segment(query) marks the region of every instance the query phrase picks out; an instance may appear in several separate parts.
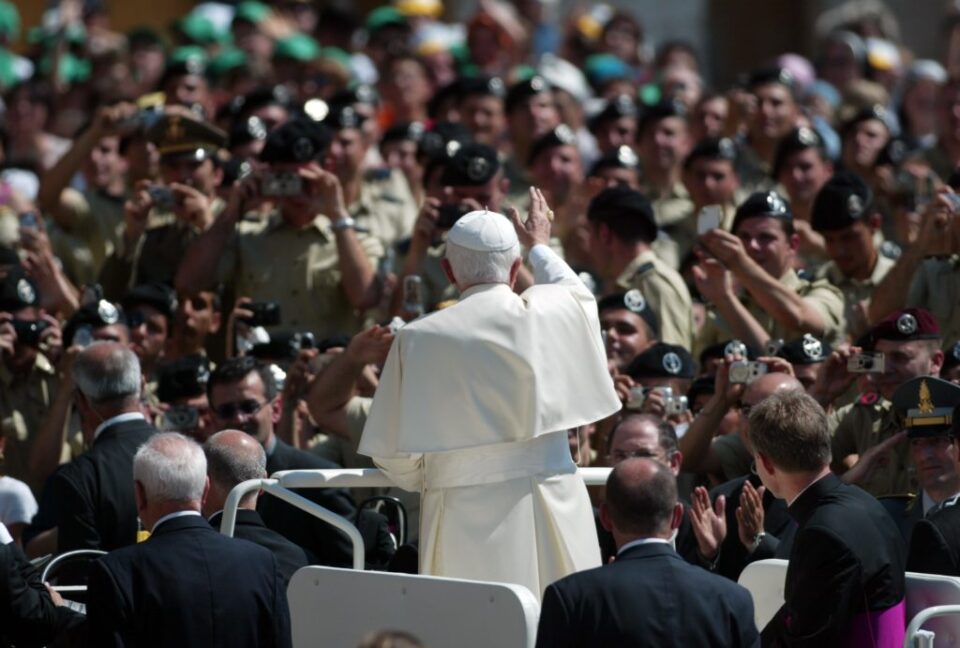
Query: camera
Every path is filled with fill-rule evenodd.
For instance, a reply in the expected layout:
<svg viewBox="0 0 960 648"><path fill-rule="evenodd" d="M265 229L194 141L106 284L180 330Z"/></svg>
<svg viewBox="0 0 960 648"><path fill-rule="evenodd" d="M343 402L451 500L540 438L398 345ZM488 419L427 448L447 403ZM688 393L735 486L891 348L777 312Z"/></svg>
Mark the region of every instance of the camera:
<svg viewBox="0 0 960 648"><path fill-rule="evenodd" d="M701 209L698 215L697 226L697 231L698 235L702 235L714 229L720 228L723 220L723 211L721 205L707 205Z"/></svg>
<svg viewBox="0 0 960 648"><path fill-rule="evenodd" d="M441 229L447 230L453 227L456 222L470 211L469 207L459 203L453 203L451 204L442 204L438 209L438 217L436 223L437 227Z"/></svg>
<svg viewBox="0 0 960 648"><path fill-rule="evenodd" d="M885 364L883 353L861 353L851 356L848 360L847 367L847 371L853 373L883 373Z"/></svg>
<svg viewBox="0 0 960 648"><path fill-rule="evenodd" d="M688 408L688 400L686 396L678 395L673 395L673 391L671 387L663 386L658 387L654 387L649 390L652 393L656 392L661 394L664 404L664 412L666 416L680 415L684 414Z"/></svg>
<svg viewBox="0 0 960 648"><path fill-rule="evenodd" d="M38 229L39 217L35 211L27 211L19 214L19 218L20 226L29 229Z"/></svg>
<svg viewBox="0 0 960 648"><path fill-rule="evenodd" d="M287 197L300 195L303 189L301 177L295 173L291 172L286 172L282 173L267 173L262 177L261 184L261 194L266 197Z"/></svg>
<svg viewBox="0 0 960 648"><path fill-rule="evenodd" d="M729 382L733 384L747 384L751 383L758 378L768 373L768 368L766 364L754 361L736 361L731 364L729 368Z"/></svg>
<svg viewBox="0 0 960 648"><path fill-rule="evenodd" d="M403 290L402 297L403 309L408 312L418 316L424 314L424 309L422 289L422 277L418 275L407 275L403 280Z"/></svg>
<svg viewBox="0 0 960 648"><path fill-rule="evenodd" d="M268 302L252 302L245 305L244 308L252 312L252 316L241 320L250 327L263 326L272 326L281 324L281 315L279 302L270 301Z"/></svg>
<svg viewBox="0 0 960 648"><path fill-rule="evenodd" d="M12 322L16 333L18 342L28 346L36 347L39 346L41 334L51 325L45 320L30 320L14 319Z"/></svg>
<svg viewBox="0 0 960 648"><path fill-rule="evenodd" d="M172 190L168 187L160 185L151 185L147 191L156 209L163 211L173 211L175 204L175 198Z"/></svg>
<svg viewBox="0 0 960 648"><path fill-rule="evenodd" d="M162 421L160 426L163 431L175 431L190 430L196 428L199 422L199 411L196 407L190 406L175 406L163 413Z"/></svg>

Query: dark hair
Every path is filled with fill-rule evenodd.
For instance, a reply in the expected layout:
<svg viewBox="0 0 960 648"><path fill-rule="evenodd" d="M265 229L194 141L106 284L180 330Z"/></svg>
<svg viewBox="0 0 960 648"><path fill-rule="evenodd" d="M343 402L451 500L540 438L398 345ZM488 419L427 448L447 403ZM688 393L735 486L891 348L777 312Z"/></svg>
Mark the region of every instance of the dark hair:
<svg viewBox="0 0 960 648"><path fill-rule="evenodd" d="M621 462L614 467L607 481L605 502L611 521L618 531L626 534L648 536L659 534L668 531L678 497L676 479L671 470L659 462L644 458L631 458ZM645 478L638 478L637 471L645 463L652 468L653 474Z"/></svg>
<svg viewBox="0 0 960 648"><path fill-rule="evenodd" d="M277 388L275 379L268 365L260 362L255 358L248 356L226 359L211 375L207 387L207 397L212 401L213 388L218 385L230 385L241 381L252 372L257 372L264 386L264 394L267 401L272 401L277 395Z"/></svg>

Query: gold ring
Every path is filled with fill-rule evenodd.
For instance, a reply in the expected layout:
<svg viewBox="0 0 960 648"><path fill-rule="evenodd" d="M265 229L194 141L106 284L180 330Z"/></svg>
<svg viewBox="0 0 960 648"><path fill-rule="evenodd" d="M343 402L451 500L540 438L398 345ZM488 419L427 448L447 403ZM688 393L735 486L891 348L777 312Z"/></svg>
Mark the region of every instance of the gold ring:
<svg viewBox="0 0 960 648"><path fill-rule="evenodd" d="M548 220L552 222L554 219L554 212L551 208L546 211L546 216Z"/></svg>

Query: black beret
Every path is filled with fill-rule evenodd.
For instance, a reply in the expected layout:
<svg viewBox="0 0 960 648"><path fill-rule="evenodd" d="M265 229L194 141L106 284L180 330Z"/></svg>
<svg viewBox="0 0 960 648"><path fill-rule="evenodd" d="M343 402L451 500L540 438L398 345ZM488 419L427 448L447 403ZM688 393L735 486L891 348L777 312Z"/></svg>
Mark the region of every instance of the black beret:
<svg viewBox="0 0 960 648"><path fill-rule="evenodd" d="M610 187L603 190L592 199L588 207L587 216L589 221L606 224L619 238L629 241L643 240L650 243L657 238L658 229L651 203L641 192L625 187Z"/></svg>
<svg viewBox="0 0 960 648"><path fill-rule="evenodd" d="M874 165L875 167L884 166L890 166L899 168L906 159L912 155L917 154L922 154L922 152L911 148L910 144L904 139L897 137L891 137L877 156Z"/></svg>
<svg viewBox="0 0 960 648"><path fill-rule="evenodd" d="M366 115L356 110L351 103L331 103L329 107L329 111L322 123L335 131L346 129L360 129L367 118Z"/></svg>
<svg viewBox="0 0 960 648"><path fill-rule="evenodd" d="M844 170L839 170L825 183L816 196L811 211L811 227L818 232L843 229L867 217L873 210L873 195L868 185L857 174Z"/></svg>
<svg viewBox="0 0 960 648"><path fill-rule="evenodd" d="M413 121L409 122L401 122L394 125L385 132L380 141L381 146L388 143L400 141L410 141L418 143L420 142L426 130L425 124L420 121Z"/></svg>
<svg viewBox="0 0 960 648"><path fill-rule="evenodd" d="M538 156L545 151L556 147L568 145L576 146L576 136L572 129L565 124L561 124L550 131L541 136L532 144L527 161L527 165L532 165Z"/></svg>
<svg viewBox="0 0 960 648"><path fill-rule="evenodd" d="M12 266L0 280L0 311L14 312L27 307L36 306L39 302L39 292L36 284L20 266Z"/></svg>
<svg viewBox="0 0 960 648"><path fill-rule="evenodd" d="M428 160L435 157L450 157L453 153L448 150L448 145L452 140L461 145L472 141L472 135L468 128L460 122L436 122L425 132L419 141L418 156Z"/></svg>
<svg viewBox="0 0 960 648"><path fill-rule="evenodd" d="M592 177L598 175L600 171L611 168L621 168L633 170L639 170L639 158L630 146L622 145L610 151L609 151L596 160L588 173L588 177Z"/></svg>
<svg viewBox="0 0 960 648"><path fill-rule="evenodd" d="M749 76L746 82L746 86L748 90L752 90L759 86L775 83L785 86L793 92L796 85L796 81L792 74L786 69L777 67L768 67L753 71Z"/></svg>
<svg viewBox="0 0 960 648"><path fill-rule="evenodd" d="M265 140L268 134L268 129L263 120L255 116L249 116L245 118L235 120L231 126L229 137L229 143L230 147L236 147L254 141Z"/></svg>
<svg viewBox="0 0 960 648"><path fill-rule="evenodd" d="M625 94L620 94L608 101L600 112L593 116L589 121L589 128L592 132L604 124L625 117L635 118L640 113L637 104L632 96Z"/></svg>
<svg viewBox="0 0 960 648"><path fill-rule="evenodd" d="M712 160L726 160L736 165L738 151L736 143L731 138L705 138L697 142L685 159L683 164L685 171L689 169L695 161L702 158Z"/></svg>
<svg viewBox="0 0 960 648"><path fill-rule="evenodd" d="M956 435L958 426L955 417L956 409L960 404L960 386L945 380L928 376L914 378L903 383L895 391L892 400L893 409L900 416L909 438L936 436L948 434Z"/></svg>
<svg viewBox="0 0 960 648"><path fill-rule="evenodd" d="M910 308L896 311L890 314L871 329L857 341L857 345L871 352L879 340L902 341L929 340L941 339L941 331L936 317L926 309L920 308Z"/></svg>
<svg viewBox="0 0 960 648"><path fill-rule="evenodd" d="M436 119L439 115L440 110L447 101L455 97L459 98L462 84L464 79L458 78L443 86L435 91L428 102L427 107L427 113L430 119Z"/></svg>
<svg viewBox="0 0 960 648"><path fill-rule="evenodd" d="M843 125L841 129L841 136L847 136L853 128L864 121L873 120L879 120L884 126L888 132L892 132L891 122L892 118L888 111L882 106L878 104L874 104L860 109L849 119Z"/></svg>
<svg viewBox="0 0 960 648"><path fill-rule="evenodd" d="M177 308L177 300L176 293L173 288L161 282L148 282L137 286L123 296L121 303L125 311L129 311L136 306L143 305L151 306L168 318L172 318Z"/></svg>
<svg viewBox="0 0 960 648"><path fill-rule="evenodd" d="M945 351L943 364L941 372L945 372L952 369L960 364L960 342L957 342L950 347Z"/></svg>
<svg viewBox="0 0 960 648"><path fill-rule="evenodd" d="M825 146L821 136L814 129L807 127L801 127L793 130L779 141L776 151L771 175L774 180L779 176L783 166L786 162L788 157L796 153L813 148L818 150L823 159L826 155Z"/></svg>
<svg viewBox="0 0 960 648"><path fill-rule="evenodd" d="M348 89L340 91L333 95L328 101L331 104L363 104L371 106L377 106L380 101L379 95L374 87L366 84L358 84Z"/></svg>
<svg viewBox="0 0 960 648"><path fill-rule="evenodd" d="M302 163L321 159L325 154L332 140L332 132L323 124L309 119L295 118L279 126L270 132L259 158L262 162L273 163Z"/></svg>
<svg viewBox="0 0 960 648"><path fill-rule="evenodd" d="M205 394L210 375L210 363L205 357L197 354L182 357L172 362L158 366L157 389L157 398L164 403L169 403L178 399L198 397Z"/></svg>
<svg viewBox="0 0 960 648"><path fill-rule="evenodd" d="M598 312L601 313L608 310L627 310L637 314L645 321L655 337L659 337L659 325L658 318L651 305L644 297L640 289L632 289L624 293L618 293L605 296L598 301Z"/></svg>
<svg viewBox="0 0 960 648"><path fill-rule="evenodd" d="M507 113L512 112L520 103L533 96L551 91L551 87L544 77L538 75L534 75L529 78L514 84L509 89L506 95L505 102L505 108Z"/></svg>
<svg viewBox="0 0 960 648"><path fill-rule="evenodd" d="M657 342L634 358L623 373L635 379L656 377L690 379L694 378L695 372L693 357L684 347L661 342Z"/></svg>
<svg viewBox="0 0 960 648"><path fill-rule="evenodd" d="M69 319L63 329L64 346L68 347L72 345L78 328L86 326L92 329L98 329L118 323L126 324L123 314L117 306L106 300L102 299L95 302L82 305Z"/></svg>
<svg viewBox="0 0 960 648"><path fill-rule="evenodd" d="M284 85L275 85L273 86L262 86L232 100L229 105L228 111L231 116L235 117L255 111L266 106L280 106L289 110L294 108L294 99L288 88Z"/></svg>
<svg viewBox="0 0 960 648"><path fill-rule="evenodd" d="M832 352L832 347L827 343L810 334L806 334L801 338L795 339L782 345L776 355L785 359L793 365L799 365L814 364L824 362Z"/></svg>
<svg viewBox="0 0 960 648"><path fill-rule="evenodd" d="M685 105L677 99L667 99L659 102L655 104L644 107L639 120L638 127L638 132L642 133L650 125L661 120L672 117L679 117L686 118L687 111Z"/></svg>
<svg viewBox="0 0 960 648"><path fill-rule="evenodd" d="M500 77L492 76L482 76L480 77L464 77L459 80L458 96L461 100L469 96L490 96L502 99L506 98L506 87L503 81Z"/></svg>
<svg viewBox="0 0 960 648"><path fill-rule="evenodd" d="M757 192L752 194L740 205L736 211L731 231L736 232L740 224L746 220L759 217L771 217L789 223L793 222L793 215L787 202L775 191Z"/></svg>
<svg viewBox="0 0 960 648"><path fill-rule="evenodd" d="M461 146L447 162L440 182L445 186L479 186L487 183L495 176L500 169L500 164L497 151L491 147L477 143L469 143Z"/></svg>

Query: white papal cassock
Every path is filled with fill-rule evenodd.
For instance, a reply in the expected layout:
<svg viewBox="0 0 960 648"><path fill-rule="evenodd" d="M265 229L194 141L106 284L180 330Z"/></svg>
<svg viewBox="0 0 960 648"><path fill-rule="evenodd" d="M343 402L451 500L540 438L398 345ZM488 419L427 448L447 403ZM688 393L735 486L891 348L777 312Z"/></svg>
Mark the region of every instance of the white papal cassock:
<svg viewBox="0 0 960 648"><path fill-rule="evenodd" d="M613 415L621 407L607 369L595 300L573 271L545 245L536 245L529 256L537 284L518 296L506 284L485 284L466 289L459 303L402 327L389 353L358 451L369 456L401 488L421 492L420 572L431 575L522 584L539 598L548 584L573 572L600 565L600 556L590 501L570 455L566 430Z"/></svg>

